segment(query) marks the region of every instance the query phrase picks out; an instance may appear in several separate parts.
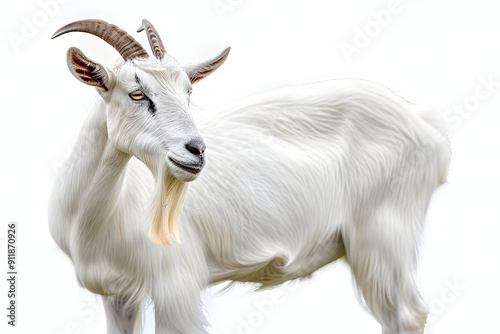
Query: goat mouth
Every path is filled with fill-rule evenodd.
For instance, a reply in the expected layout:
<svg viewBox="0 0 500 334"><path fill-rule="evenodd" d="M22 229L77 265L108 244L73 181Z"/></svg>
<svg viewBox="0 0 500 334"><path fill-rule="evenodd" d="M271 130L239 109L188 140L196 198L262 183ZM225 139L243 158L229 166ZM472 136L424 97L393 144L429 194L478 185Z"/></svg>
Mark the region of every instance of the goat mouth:
<svg viewBox="0 0 500 334"><path fill-rule="evenodd" d="M202 165L186 165L174 159L169 157L169 160L177 167L187 172L194 174L198 174L202 169Z"/></svg>

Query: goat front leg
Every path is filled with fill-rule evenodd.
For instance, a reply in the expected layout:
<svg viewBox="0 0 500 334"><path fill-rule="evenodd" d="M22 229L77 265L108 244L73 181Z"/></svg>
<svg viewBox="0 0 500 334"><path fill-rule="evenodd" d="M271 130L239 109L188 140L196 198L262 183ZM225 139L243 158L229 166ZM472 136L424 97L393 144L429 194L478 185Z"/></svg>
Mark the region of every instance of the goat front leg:
<svg viewBox="0 0 500 334"><path fill-rule="evenodd" d="M202 287L190 273L183 275L178 275L181 273L176 273L177 279L170 278L155 286L151 296L154 302L156 334L177 334L181 333L198 334L206 334L208 325L207 321L202 311L200 292Z"/></svg>
<svg viewBox="0 0 500 334"><path fill-rule="evenodd" d="M102 296L103 300L106 317L107 329L107 334L140 334L140 328L142 305L126 305L125 300L115 297L106 297Z"/></svg>

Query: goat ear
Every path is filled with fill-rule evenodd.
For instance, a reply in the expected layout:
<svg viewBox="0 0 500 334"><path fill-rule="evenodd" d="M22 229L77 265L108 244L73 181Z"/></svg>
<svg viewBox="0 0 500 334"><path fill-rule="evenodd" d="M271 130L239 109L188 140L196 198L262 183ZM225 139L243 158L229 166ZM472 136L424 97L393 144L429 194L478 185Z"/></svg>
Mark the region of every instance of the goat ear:
<svg viewBox="0 0 500 334"><path fill-rule="evenodd" d="M228 47L218 55L213 58L194 65L185 66L184 69L188 75L192 84L204 78L220 67L226 60L230 51L230 47Z"/></svg>
<svg viewBox="0 0 500 334"><path fill-rule="evenodd" d="M67 53L67 64L70 71L78 80L86 84L103 89L107 92L110 87L111 81L110 76L104 66L87 58L82 51L75 47L71 47Z"/></svg>

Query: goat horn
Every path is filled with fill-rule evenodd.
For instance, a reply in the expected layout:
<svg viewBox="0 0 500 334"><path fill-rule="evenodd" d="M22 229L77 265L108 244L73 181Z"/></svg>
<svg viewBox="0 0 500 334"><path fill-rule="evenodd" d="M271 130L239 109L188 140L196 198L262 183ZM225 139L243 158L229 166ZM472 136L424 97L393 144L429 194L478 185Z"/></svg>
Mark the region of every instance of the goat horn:
<svg viewBox="0 0 500 334"><path fill-rule="evenodd" d="M125 61L130 58L143 57L148 57L148 54L141 44L137 41L125 31L114 25L102 20L90 19L92 20L86 20L76 21L61 28L52 36L52 39L69 32L74 32L76 31L90 33L102 39L111 45L118 51Z"/></svg>
<svg viewBox="0 0 500 334"><path fill-rule="evenodd" d="M158 33L154 27L148 20L144 19L143 18L142 25L138 28L137 32L141 32L145 29L146 31L150 46L156 58L161 60L161 58L165 55L166 51L164 46Z"/></svg>

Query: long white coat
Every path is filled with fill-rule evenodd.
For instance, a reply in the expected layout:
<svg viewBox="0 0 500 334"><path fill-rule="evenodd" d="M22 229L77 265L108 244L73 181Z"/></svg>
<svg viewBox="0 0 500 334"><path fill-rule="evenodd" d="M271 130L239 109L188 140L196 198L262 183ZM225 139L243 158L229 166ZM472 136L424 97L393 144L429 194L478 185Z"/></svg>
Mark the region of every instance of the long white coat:
<svg viewBox="0 0 500 334"><path fill-rule="evenodd" d="M432 113L412 105L380 85L360 80L335 80L283 89L251 99L241 106L204 116L195 122L206 144L207 167L189 187L179 218L180 243L159 247L148 238L151 193L157 191L153 174L141 161L117 149L109 139L105 100L98 101L85 124L66 169L55 186L51 202L50 227L56 242L73 260L80 283L92 292L118 299L108 303L107 312L125 327L129 325L122 314L136 315L148 294L155 303L157 331L163 333L193 333L204 330L198 303L198 290L210 283L224 280L253 281L268 286L308 275L318 268L345 255L352 268L359 289L372 313L382 325L386 333L422 333L427 309L415 287L412 271L427 205L433 190L446 179L449 160L449 148L439 123Z"/></svg>

